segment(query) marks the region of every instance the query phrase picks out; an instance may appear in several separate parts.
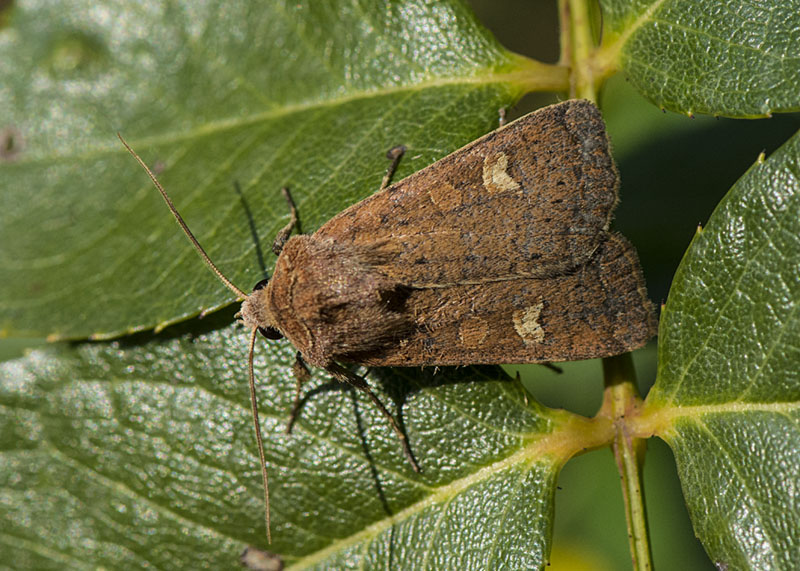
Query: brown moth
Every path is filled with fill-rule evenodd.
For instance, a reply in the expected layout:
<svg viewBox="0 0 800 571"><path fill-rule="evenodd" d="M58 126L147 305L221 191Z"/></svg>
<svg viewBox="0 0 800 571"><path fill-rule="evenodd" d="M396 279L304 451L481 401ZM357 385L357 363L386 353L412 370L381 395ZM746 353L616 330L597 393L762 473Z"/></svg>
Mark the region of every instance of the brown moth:
<svg viewBox="0 0 800 571"><path fill-rule="evenodd" d="M644 345L655 334L656 320L653 304L648 300L636 251L621 235L608 231L620 184L601 116L594 103L572 100L533 112L469 144L428 167L341 212L313 234L289 237L297 216L287 191L293 219L277 236L273 249L278 257L271 280L260 282L249 295L235 286L211 262L152 173L123 140L126 147L144 167L204 261L243 302L239 316L251 332L248 364L252 405L264 481L267 528L269 534L267 478L254 392L253 353L257 331L270 338L286 337L298 351L295 369L298 382L293 419L298 409L300 383L309 376L304 362L327 370L331 375L364 391L388 419L414 469L419 470L397 422L370 389L365 380L340 364L344 362L378 366L407 366L530 363L598 358L624 353Z"/></svg>

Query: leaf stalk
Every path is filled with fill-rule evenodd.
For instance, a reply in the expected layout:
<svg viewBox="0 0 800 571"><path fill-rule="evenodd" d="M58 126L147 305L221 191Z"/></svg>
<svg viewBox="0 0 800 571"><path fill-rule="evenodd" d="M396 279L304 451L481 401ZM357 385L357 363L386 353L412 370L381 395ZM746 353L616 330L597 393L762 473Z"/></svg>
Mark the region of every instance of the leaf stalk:
<svg viewBox="0 0 800 571"><path fill-rule="evenodd" d="M631 355L627 354L603 359L605 390L602 412L608 415L613 421L614 428L613 451L621 480L631 556L635 571L648 571L652 569L652 557L649 539L643 490L642 471L646 441L632 436L627 418L637 415L642 403L636 388L636 378Z"/></svg>

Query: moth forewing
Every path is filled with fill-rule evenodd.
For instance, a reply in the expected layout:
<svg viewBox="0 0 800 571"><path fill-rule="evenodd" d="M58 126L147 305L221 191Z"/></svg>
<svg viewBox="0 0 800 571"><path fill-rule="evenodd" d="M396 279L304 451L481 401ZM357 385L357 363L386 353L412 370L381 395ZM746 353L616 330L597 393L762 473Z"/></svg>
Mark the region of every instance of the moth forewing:
<svg viewBox="0 0 800 571"><path fill-rule="evenodd" d="M551 276L586 262L605 237L617 199L618 173L610 154L604 123L597 108L588 101L570 101L538 110L463 147L439 161L338 214L317 231L314 235L390 253L380 270L399 282L420 287L448 287L454 284L481 283L490 279Z"/></svg>
<svg viewBox="0 0 800 571"><path fill-rule="evenodd" d="M656 321L652 305L647 298L635 251L627 240L611 232L588 262L567 272L547 278L521 278L514 280L487 281L480 284L457 284L447 288L414 288L406 303L406 312L417 317L414 332L397 343L386 345L383 351L362 357L362 361L375 366L461 365L467 362L487 364L546 362L596 358L623 353L645 344L655 333Z"/></svg>

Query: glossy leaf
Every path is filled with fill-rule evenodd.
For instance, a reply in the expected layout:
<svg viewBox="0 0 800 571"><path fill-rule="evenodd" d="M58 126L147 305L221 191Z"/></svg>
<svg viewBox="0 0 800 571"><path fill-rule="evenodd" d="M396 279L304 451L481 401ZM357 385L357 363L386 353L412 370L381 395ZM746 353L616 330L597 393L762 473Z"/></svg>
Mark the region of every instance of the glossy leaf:
<svg viewBox="0 0 800 571"><path fill-rule="evenodd" d="M700 113L738 117L753 117L800 109L800 4L797 0L754 2L739 0L602 0L604 28L603 47L640 92L661 107L689 114Z"/></svg>
<svg viewBox="0 0 800 571"><path fill-rule="evenodd" d="M496 125L497 111L521 95L521 71L531 71L530 63L501 49L460 2L204 2L100 3L76 0L58 3L17 3L0 37L0 116L4 117L0 222L0 308L5 335L108 336L170 324L229 303L231 297L201 265L142 171L115 138L118 129L155 170L213 259L244 290L270 270L272 237L289 217L278 188L291 185L305 233L377 188L387 164L383 151L401 142L409 148L397 177L419 169ZM0 503L3 559L28 568L232 568L245 545L265 546L261 486L246 389L244 338L231 309L154 334L139 333L114 342L51 346L0 366ZM370 373L382 400L400 417L424 472L413 474L385 420L363 398L320 376L310 385L293 436L283 435L293 395L292 348L281 344L256 362L271 481L274 550L289 565L305 568L339 566L542 567L549 551L554 483L558 467L578 450L548 436L570 417L528 404L521 387L495 368Z"/></svg>
<svg viewBox="0 0 800 571"><path fill-rule="evenodd" d="M460 2L259 2L244 0L202 2L103 2L72 0L67 2L15 3L7 28L0 30L0 126L4 151L0 164L0 315L0 331L9 336L106 337L169 324L231 303L231 294L208 273L174 223L148 179L115 137L119 130L154 169L211 256L238 286L247 291L272 267L271 241L289 217L280 186L291 186L300 211L302 231L311 232L338 211L375 191L388 164L384 151L400 143L409 147L398 178L417 170L497 125L497 111L521 95L518 73L528 62L501 49Z"/></svg>
<svg viewBox="0 0 800 571"><path fill-rule="evenodd" d="M244 379L245 334L237 327L216 328L231 317L223 313L209 321L206 333L178 327L172 336L143 334L115 343L89 343L40 351L0 366L2 436L0 458L0 514L4 522L2 557L22 568L106 567L112 569L149 565L159 569L231 568L247 544L266 548L260 477ZM549 548L556 474L566 457L555 453L558 428L567 416L528 403L522 387L495 368L425 370L377 370L370 376L381 397L401 419L423 471L416 475L407 463L392 430L368 400L320 376L306 390L302 412L292 435L283 434L294 392L291 347L283 345L258 354L259 397L271 480L273 543L267 547L296 568L535 568L544 565Z"/></svg>
<svg viewBox="0 0 800 571"><path fill-rule="evenodd" d="M800 567L800 416L800 264L800 132L767 160L757 162L736 184L715 211L706 228L697 235L679 269L662 316L659 346L659 375L647 401L659 423L658 433L666 439L675 453L685 495L696 532L714 562L730 569L794 569Z"/></svg>

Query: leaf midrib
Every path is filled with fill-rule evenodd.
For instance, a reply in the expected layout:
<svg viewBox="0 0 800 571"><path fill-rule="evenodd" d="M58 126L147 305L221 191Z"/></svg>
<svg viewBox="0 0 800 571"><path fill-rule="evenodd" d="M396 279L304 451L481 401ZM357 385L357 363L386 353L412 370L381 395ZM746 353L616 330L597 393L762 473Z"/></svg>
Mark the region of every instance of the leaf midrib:
<svg viewBox="0 0 800 571"><path fill-rule="evenodd" d="M554 470L565 460L554 453L558 448L553 442L561 439L560 434L556 431L525 446L515 453L489 465L473 473L437 488L434 492L397 513L376 521L362 530L331 544L327 547L298 559L291 565L285 571L304 569L320 564L330 557L361 542L373 539L394 525L408 520L430 507L440 504L444 505L462 492L504 471L519 465L526 465L529 471L534 463L550 464Z"/></svg>
<svg viewBox="0 0 800 571"><path fill-rule="evenodd" d="M250 126L262 122L279 119L298 113L336 107L357 101L392 95L407 92L412 92L451 86L468 85L496 85L516 86L522 92L524 80L521 67L517 66L502 73L495 73L486 68L487 73L475 73L469 76L459 76L441 77L413 84L405 84L375 89L354 91L338 97L307 100L248 116L240 116L208 122L198 127L180 132L170 132L134 139L126 139L132 148L138 148L176 144L228 130ZM82 152L45 155L28 154L27 160L23 157L14 162L15 168L20 166L48 164L55 160L63 161L90 160L123 153L124 152L115 137L112 143L82 147Z"/></svg>
<svg viewBox="0 0 800 571"><path fill-rule="evenodd" d="M602 49L605 53L613 54L607 58L616 61L619 53L632 35L650 21L652 15L668 0L657 0L643 11L636 19L631 22L608 48Z"/></svg>
<svg viewBox="0 0 800 571"><path fill-rule="evenodd" d="M717 414L737 414L742 415L748 413L769 412L786 416L795 411L800 411L800 401L772 402L750 402L731 401L721 404L697 405L682 406L678 405L650 404L646 405L650 410L645 410L641 417L630 420L632 436L645 438L655 435L663 438L667 438L674 433L676 422L681 419L689 419L699 422L703 416Z"/></svg>

